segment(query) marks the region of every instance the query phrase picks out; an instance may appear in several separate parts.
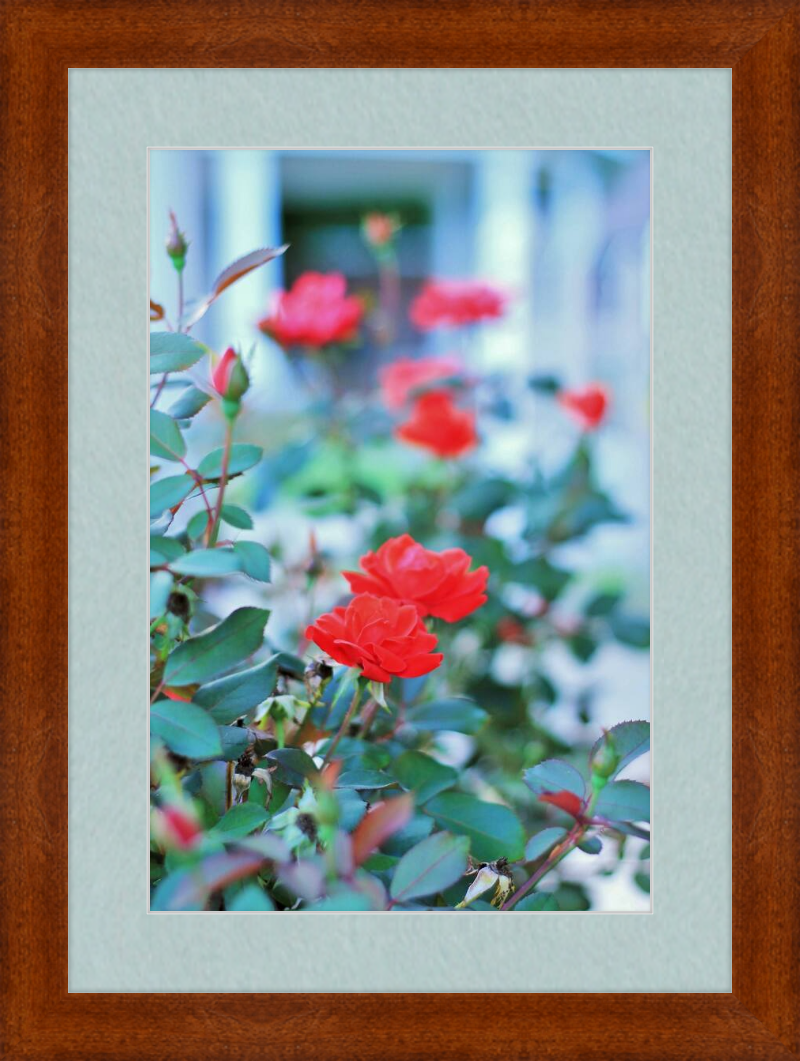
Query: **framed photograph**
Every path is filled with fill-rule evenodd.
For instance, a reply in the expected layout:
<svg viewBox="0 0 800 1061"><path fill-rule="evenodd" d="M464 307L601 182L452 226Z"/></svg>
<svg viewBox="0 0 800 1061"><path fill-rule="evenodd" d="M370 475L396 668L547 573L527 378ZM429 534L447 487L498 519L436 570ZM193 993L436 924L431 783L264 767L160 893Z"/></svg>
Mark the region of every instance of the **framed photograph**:
<svg viewBox="0 0 800 1061"><path fill-rule="evenodd" d="M404 2L388 17L378 4L243 5L228 17L198 1L169 14L123 3L88 13L20 1L3 21L4 321L25 355L5 358L5 495L2 910L3 1046L6 1057L271 1057L797 1057L796 729L793 690L795 367L797 232L796 6L723 3L676 9L643 0L609 16L606 6L450 4L426 10Z"/></svg>

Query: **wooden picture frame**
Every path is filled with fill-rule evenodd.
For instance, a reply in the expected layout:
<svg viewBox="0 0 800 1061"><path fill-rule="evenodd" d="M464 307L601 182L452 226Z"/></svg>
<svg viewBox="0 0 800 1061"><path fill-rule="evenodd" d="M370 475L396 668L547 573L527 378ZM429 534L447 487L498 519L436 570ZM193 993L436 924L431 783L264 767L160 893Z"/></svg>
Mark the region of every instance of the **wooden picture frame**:
<svg viewBox="0 0 800 1061"><path fill-rule="evenodd" d="M8 1059L308 1058L379 1059L561 1058L566 1059L776 1059L800 1056L800 891L797 861L800 830L800 713L798 709L800 548L797 517L800 488L800 360L796 352L800 309L800 4L795 0L442 0L343 0L243 0L219 6L210 0L81 2L65 0L4 0L0 5L0 134L3 252L0 297L5 346L0 365L2 384L2 686L0 899L1 1055ZM731 67L733 83L734 584L733 991L719 994L392 994L275 994L265 1001L251 995L67 993L67 76L69 67L187 67ZM47 630L48 680L42 680L42 626ZM44 830L38 799L47 792L49 824ZM47 512L47 535L26 533Z"/></svg>

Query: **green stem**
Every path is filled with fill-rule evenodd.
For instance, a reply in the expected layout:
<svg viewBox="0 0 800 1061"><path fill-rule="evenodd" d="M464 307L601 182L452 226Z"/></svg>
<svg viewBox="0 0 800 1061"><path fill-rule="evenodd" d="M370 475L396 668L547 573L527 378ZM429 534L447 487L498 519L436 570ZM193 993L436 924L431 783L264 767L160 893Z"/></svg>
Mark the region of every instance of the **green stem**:
<svg viewBox="0 0 800 1061"><path fill-rule="evenodd" d="M212 548L217 541L221 516L230 460L233 432L233 425L230 420L226 420L226 432L218 496L215 511L213 517L209 522L209 526L207 538L207 547Z"/></svg>
<svg viewBox="0 0 800 1061"><path fill-rule="evenodd" d="M362 692L361 686L361 682L357 681L353 697L340 726L336 734L330 744L323 758L323 766L327 765L340 741L344 735L354 715L360 701Z"/></svg>
<svg viewBox="0 0 800 1061"><path fill-rule="evenodd" d="M576 822L564 840L555 846L538 870L527 880L523 886L502 905L501 910L510 910L519 901L542 879L578 845L585 834L590 824L586 819L591 819L595 803L604 784L599 786L595 785L593 775L592 794L586 807L582 813L581 820Z"/></svg>

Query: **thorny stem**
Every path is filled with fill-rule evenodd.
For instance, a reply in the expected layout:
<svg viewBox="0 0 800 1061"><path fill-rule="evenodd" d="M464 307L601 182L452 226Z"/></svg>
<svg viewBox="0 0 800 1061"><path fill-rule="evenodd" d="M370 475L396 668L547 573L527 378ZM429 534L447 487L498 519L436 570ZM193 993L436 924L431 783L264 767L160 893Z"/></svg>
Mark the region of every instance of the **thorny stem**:
<svg viewBox="0 0 800 1061"><path fill-rule="evenodd" d="M322 764L324 767L330 761L333 754L341 739L344 735L354 715L360 701L361 695L361 684L357 681L353 697L340 726L337 732L325 753Z"/></svg>
<svg viewBox="0 0 800 1061"><path fill-rule="evenodd" d="M226 434L217 502L213 517L209 522L207 545L210 549L215 545L218 535L225 490L227 484L228 470L231 452L233 432L233 426L230 421L226 421Z"/></svg>
<svg viewBox="0 0 800 1061"><path fill-rule="evenodd" d="M538 870L501 906L501 910L510 910L519 901L548 873L568 854L577 846L590 826L594 807L601 788L593 786L592 794L585 809L563 841L554 847Z"/></svg>

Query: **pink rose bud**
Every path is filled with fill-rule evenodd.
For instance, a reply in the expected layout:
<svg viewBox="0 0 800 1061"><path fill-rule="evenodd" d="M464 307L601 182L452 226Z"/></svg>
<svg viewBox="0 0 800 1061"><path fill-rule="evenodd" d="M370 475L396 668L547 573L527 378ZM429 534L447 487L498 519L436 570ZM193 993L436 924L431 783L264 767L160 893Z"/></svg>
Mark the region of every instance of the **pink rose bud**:
<svg viewBox="0 0 800 1061"><path fill-rule="evenodd" d="M221 397L233 402L237 402L249 387L249 379L241 359L230 346L212 371L211 378L212 384Z"/></svg>

